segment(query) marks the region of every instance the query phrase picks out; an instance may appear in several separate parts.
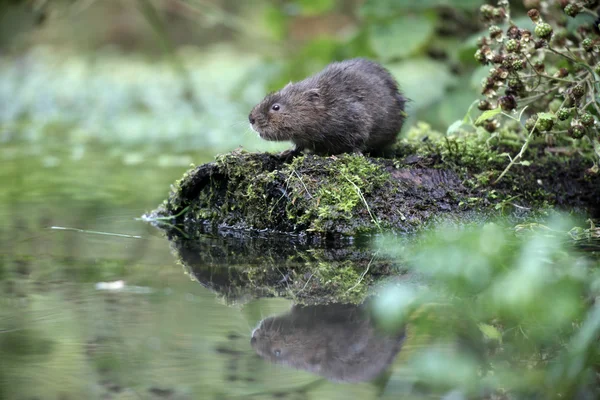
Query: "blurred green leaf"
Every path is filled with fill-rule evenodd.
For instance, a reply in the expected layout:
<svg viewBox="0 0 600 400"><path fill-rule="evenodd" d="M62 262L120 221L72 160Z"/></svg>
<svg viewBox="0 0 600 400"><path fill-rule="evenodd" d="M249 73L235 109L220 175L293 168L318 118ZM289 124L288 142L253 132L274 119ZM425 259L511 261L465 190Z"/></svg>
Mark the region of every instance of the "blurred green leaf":
<svg viewBox="0 0 600 400"><path fill-rule="evenodd" d="M409 105L411 112L430 105L443 98L448 87L452 85L455 81L448 68L444 63L434 61L423 58L408 60L401 63L385 64L388 69L398 81L403 92L411 101Z"/></svg>
<svg viewBox="0 0 600 400"><path fill-rule="evenodd" d="M272 6L268 6L265 10L264 15L264 21L267 28L276 40L280 40L284 38L287 34L288 26L288 15L283 12L279 7Z"/></svg>
<svg viewBox="0 0 600 400"><path fill-rule="evenodd" d="M446 134L449 135L459 132L460 128L464 125L464 121L462 120L457 120L449 126L447 130Z"/></svg>
<svg viewBox="0 0 600 400"><path fill-rule="evenodd" d="M502 341L502 335L500 331L495 327L491 325L482 323L480 325L479 323L479 328L486 338L490 340L494 340L500 342Z"/></svg>
<svg viewBox="0 0 600 400"><path fill-rule="evenodd" d="M415 290L411 287L407 285L399 285L401 286L390 285L382 290L376 299L373 306L373 312L377 322L383 329L389 332L396 332L405 324L407 319L414 307L414 303L417 296Z"/></svg>
<svg viewBox="0 0 600 400"><path fill-rule="evenodd" d="M494 117L502 112L502 109L499 107L494 109L485 111L479 116L475 122L476 126L484 122L488 119L490 119Z"/></svg>
<svg viewBox="0 0 600 400"><path fill-rule="evenodd" d="M307 15L314 15L329 12L336 4L336 0L297 0L296 3L301 7L302 14Z"/></svg>
<svg viewBox="0 0 600 400"><path fill-rule="evenodd" d="M375 23L370 26L370 32L371 45L376 54L384 61L406 57L417 52L424 47L428 43L434 32L434 20L423 15L415 15L413 16L404 16L396 18L392 21L388 22Z"/></svg>
<svg viewBox="0 0 600 400"><path fill-rule="evenodd" d="M416 374L429 384L435 387L446 388L464 388L468 390L475 386L478 379L478 364L472 359L463 354L446 350L433 348L422 352L411 362Z"/></svg>
<svg viewBox="0 0 600 400"><path fill-rule="evenodd" d="M478 93L470 89L468 85L459 83L465 82L464 77L458 79L458 85L453 85L452 89L445 94L443 100L432 106L424 109L418 114L419 119L430 121L434 129L443 130L455 121L459 119L464 119L468 109L473 103L473 99L476 98ZM467 117L466 123L470 122Z"/></svg>
<svg viewBox="0 0 600 400"><path fill-rule="evenodd" d="M410 0L366 0L360 10L361 15L366 17L385 18L409 11L417 11L442 6L449 6L454 8L469 9L475 9L485 2L482 0L422 0L418 1Z"/></svg>
<svg viewBox="0 0 600 400"><path fill-rule="evenodd" d="M545 120L556 121L556 115L552 113L542 112L540 113L537 114L537 115L540 120Z"/></svg>

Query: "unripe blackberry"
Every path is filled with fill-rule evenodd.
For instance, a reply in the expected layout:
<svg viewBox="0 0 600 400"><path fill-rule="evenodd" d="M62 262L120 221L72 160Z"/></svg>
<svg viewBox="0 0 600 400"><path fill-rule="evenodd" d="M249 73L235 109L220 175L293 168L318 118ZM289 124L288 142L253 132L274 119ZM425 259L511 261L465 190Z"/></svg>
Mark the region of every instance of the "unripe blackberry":
<svg viewBox="0 0 600 400"><path fill-rule="evenodd" d="M553 30L551 25L547 23L543 22L536 24L536 26L534 32L537 36L543 39L548 39L552 36Z"/></svg>
<svg viewBox="0 0 600 400"><path fill-rule="evenodd" d="M517 59L513 61L512 65L511 65L513 70L518 71L522 70L524 68L525 64L525 62L521 59Z"/></svg>
<svg viewBox="0 0 600 400"><path fill-rule="evenodd" d="M562 121L564 121L570 118L571 114L571 110L567 108L560 108L556 113L558 119Z"/></svg>
<svg viewBox="0 0 600 400"><path fill-rule="evenodd" d="M586 132L585 127L579 124L576 124L571 126L568 130L568 135L573 138L576 139L580 139L584 136Z"/></svg>
<svg viewBox="0 0 600 400"><path fill-rule="evenodd" d="M490 5L486 4L485 4L480 7L480 12L483 18L488 20L492 18L493 16L494 7Z"/></svg>
<svg viewBox="0 0 600 400"><path fill-rule="evenodd" d="M487 61L486 57L483 52L479 49L475 52L474 56L475 60L484 65L487 64Z"/></svg>
<svg viewBox="0 0 600 400"><path fill-rule="evenodd" d="M584 126L589 127L594 125L595 121L593 115L589 114L591 113L586 113L581 116L581 122Z"/></svg>
<svg viewBox="0 0 600 400"><path fill-rule="evenodd" d="M549 118L539 118L538 122L537 123L537 128L541 131L549 131L553 128L554 123L553 119Z"/></svg>
<svg viewBox="0 0 600 400"><path fill-rule="evenodd" d="M512 76L508 78L506 82L509 89L514 93L519 93L523 88L524 90L524 85L522 81L517 77L519 76Z"/></svg>
<svg viewBox="0 0 600 400"><path fill-rule="evenodd" d="M531 20L535 23L538 23L540 18L540 15L538 10L536 9L530 9L527 14Z"/></svg>
<svg viewBox="0 0 600 400"><path fill-rule="evenodd" d="M525 123L525 127L529 133L536 125L537 119L537 114L536 114L527 119Z"/></svg>
<svg viewBox="0 0 600 400"><path fill-rule="evenodd" d="M478 104L478 109L482 111L485 111L490 110L493 108L491 104L488 100L480 100Z"/></svg>
<svg viewBox="0 0 600 400"><path fill-rule="evenodd" d="M507 51L513 53L518 51L520 47L518 40L514 39L510 39L505 43L505 47Z"/></svg>
<svg viewBox="0 0 600 400"><path fill-rule="evenodd" d="M578 84L571 89L571 93L573 97L577 99L582 97L585 93L585 89L583 85L579 84Z"/></svg>
<svg viewBox="0 0 600 400"><path fill-rule="evenodd" d="M510 95L506 95L499 98L498 102L503 111L508 112L513 110L517 108L517 102L514 96Z"/></svg>
<svg viewBox="0 0 600 400"><path fill-rule="evenodd" d="M581 42L582 48L588 52L591 52L593 49L594 45L592 39L588 38L586 38Z"/></svg>
<svg viewBox="0 0 600 400"><path fill-rule="evenodd" d="M580 6L578 4L574 3L570 3L565 6L564 11L566 15L573 18L577 16L581 11L582 10Z"/></svg>

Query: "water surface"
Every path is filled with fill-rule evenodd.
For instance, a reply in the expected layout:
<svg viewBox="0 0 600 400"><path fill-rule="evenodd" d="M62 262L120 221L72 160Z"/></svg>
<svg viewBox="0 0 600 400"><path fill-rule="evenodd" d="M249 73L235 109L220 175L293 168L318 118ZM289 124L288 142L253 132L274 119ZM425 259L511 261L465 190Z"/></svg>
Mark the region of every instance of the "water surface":
<svg viewBox="0 0 600 400"><path fill-rule="evenodd" d="M326 374L285 366L260 357L251 344L252 331L264 317L289 314L294 302L281 298L257 298L230 299L196 281L179 262L161 231L138 218L158 205L167 196L169 185L187 169L190 159L199 164L212 158L199 152L173 153L169 163L164 162L166 151L161 155L141 151L128 153L106 145L87 145L77 149L13 140L2 145L0 179L2 187L0 206L0 392L6 399L157 398L342 398L350 395L371 398L383 390L382 382L341 383Z"/></svg>

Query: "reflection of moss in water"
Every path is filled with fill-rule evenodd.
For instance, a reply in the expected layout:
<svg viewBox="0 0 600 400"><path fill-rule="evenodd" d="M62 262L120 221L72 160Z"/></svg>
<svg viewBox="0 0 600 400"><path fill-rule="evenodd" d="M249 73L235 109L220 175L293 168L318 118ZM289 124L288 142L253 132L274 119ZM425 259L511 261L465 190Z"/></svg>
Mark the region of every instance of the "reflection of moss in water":
<svg viewBox="0 0 600 400"><path fill-rule="evenodd" d="M387 259L375 259L368 248L349 247L337 249L313 248L291 243L283 239L279 241L255 238L251 239L213 237L205 236L200 240L193 241L173 234L170 238L173 251L184 270L194 280L220 295L226 304L236 304L245 303L257 297L282 297L291 299L300 304L320 304L332 302L359 303L363 300L369 288L375 279L388 276L394 271Z"/></svg>

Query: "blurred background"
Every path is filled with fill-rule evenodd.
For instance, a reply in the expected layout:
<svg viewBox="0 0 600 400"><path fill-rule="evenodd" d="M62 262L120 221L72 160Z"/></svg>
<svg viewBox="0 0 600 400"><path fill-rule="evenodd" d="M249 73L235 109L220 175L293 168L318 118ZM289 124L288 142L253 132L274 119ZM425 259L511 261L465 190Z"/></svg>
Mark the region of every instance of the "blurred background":
<svg viewBox="0 0 600 400"><path fill-rule="evenodd" d="M473 55L478 34L484 29L478 20L478 8L484 0L382 0L299 0L295 1L171 0L111 0L43 1L4 2L0 17L1 59L0 68L0 122L6 135L6 125L19 125L19 137L50 136L72 144L81 144L87 140L114 141L137 148L166 145L176 151L193 149L198 152L212 154L242 146L250 150L270 150L284 148L289 145L262 142L248 129L247 116L250 109L269 91L317 72L331 61L360 56L376 59L389 68L411 101L409 112L411 118L404 132L419 119L444 132L452 122L463 117L470 104L478 98L481 81L488 69L477 67ZM513 6L518 14L520 1Z"/></svg>

